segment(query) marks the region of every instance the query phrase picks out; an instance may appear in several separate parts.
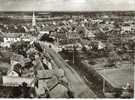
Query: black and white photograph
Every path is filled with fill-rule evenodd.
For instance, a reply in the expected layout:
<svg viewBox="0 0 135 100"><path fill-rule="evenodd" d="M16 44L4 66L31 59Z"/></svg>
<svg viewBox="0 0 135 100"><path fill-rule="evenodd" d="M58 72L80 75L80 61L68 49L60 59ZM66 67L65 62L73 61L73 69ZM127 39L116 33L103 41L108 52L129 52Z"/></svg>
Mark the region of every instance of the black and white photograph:
<svg viewBox="0 0 135 100"><path fill-rule="evenodd" d="M134 90L135 44L135 0L0 0L0 98L32 98L30 99L38 98L54 98L74 98L103 99L108 98L133 99L135 95Z"/></svg>

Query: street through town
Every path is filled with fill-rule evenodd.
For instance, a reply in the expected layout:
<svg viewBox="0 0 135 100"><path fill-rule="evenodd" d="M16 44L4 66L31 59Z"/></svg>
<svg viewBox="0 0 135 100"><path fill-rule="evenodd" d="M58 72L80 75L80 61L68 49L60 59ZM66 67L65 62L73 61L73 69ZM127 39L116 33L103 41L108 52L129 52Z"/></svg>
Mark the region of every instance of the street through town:
<svg viewBox="0 0 135 100"><path fill-rule="evenodd" d="M70 67L59 54L54 51L53 49L49 48L46 47L43 42L40 42L40 45L45 48L47 52L51 57L54 62L55 62L58 67L63 69L65 71L65 75L67 78L70 84L70 88L72 92L73 92L75 97L80 98L87 98L92 97L90 98L95 98L96 96L92 90L90 89L89 88L84 81L75 70Z"/></svg>

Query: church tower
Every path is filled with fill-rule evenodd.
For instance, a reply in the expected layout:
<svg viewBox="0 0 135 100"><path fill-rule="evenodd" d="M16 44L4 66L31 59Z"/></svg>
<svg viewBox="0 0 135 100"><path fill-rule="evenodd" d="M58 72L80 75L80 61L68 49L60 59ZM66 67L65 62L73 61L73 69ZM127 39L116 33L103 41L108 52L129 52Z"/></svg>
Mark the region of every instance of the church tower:
<svg viewBox="0 0 135 100"><path fill-rule="evenodd" d="M33 13L32 22L32 26L35 27L36 25L35 13L34 11Z"/></svg>

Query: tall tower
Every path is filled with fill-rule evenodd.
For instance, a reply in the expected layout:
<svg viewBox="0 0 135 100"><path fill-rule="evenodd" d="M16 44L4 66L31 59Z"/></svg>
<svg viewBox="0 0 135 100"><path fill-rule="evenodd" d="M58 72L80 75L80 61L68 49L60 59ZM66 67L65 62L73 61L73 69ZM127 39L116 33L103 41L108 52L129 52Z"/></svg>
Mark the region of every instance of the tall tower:
<svg viewBox="0 0 135 100"><path fill-rule="evenodd" d="M35 27L36 25L35 13L34 11L33 13L32 22L32 26Z"/></svg>

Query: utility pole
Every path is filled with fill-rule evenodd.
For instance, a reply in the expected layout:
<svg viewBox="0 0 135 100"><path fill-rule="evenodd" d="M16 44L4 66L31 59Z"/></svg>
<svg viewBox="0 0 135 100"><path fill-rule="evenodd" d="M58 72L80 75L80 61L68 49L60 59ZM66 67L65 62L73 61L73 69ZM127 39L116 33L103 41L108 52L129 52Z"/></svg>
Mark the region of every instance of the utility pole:
<svg viewBox="0 0 135 100"><path fill-rule="evenodd" d="M103 77L103 93L105 93L105 79ZM104 70L104 75L105 73L105 68Z"/></svg>
<svg viewBox="0 0 135 100"><path fill-rule="evenodd" d="M74 63L74 47L73 49L73 65Z"/></svg>
<svg viewBox="0 0 135 100"><path fill-rule="evenodd" d="M76 49L75 45L73 45L73 65L75 62L75 49Z"/></svg>

